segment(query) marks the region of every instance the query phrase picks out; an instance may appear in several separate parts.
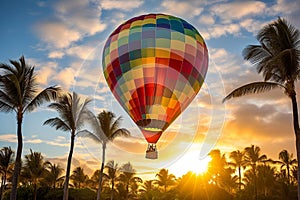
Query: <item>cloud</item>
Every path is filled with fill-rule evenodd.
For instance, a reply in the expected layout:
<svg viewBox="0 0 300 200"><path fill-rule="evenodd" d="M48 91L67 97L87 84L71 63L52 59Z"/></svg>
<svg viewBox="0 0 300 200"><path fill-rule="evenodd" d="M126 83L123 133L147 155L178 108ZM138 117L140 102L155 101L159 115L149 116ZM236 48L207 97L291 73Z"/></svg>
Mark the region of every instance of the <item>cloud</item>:
<svg viewBox="0 0 300 200"><path fill-rule="evenodd" d="M61 51L53 51L48 54L48 58L62 58L65 54Z"/></svg>
<svg viewBox="0 0 300 200"><path fill-rule="evenodd" d="M108 10L117 9L127 11L140 7L144 2L141 0L121 1L123 0L103 0L100 2L100 6L104 9Z"/></svg>
<svg viewBox="0 0 300 200"><path fill-rule="evenodd" d="M226 22L230 21L228 20L233 20L240 19L244 17L256 15L265 12L266 6L266 4L262 2L258 1L240 1L238 2L222 3L214 5L210 8L211 11L221 18Z"/></svg>
<svg viewBox="0 0 300 200"><path fill-rule="evenodd" d="M56 48L63 48L68 47L71 43L76 41L80 39L82 37L81 36L80 32L69 27L67 25L60 22L48 21L50 22L43 22L37 25L36 28L38 35L42 40L48 44L52 45Z"/></svg>
<svg viewBox="0 0 300 200"><path fill-rule="evenodd" d="M80 46L76 46L70 47L70 48L66 50L66 54L73 56L75 56L83 60L93 60L95 57L95 46L92 46L82 45Z"/></svg>
<svg viewBox="0 0 300 200"><path fill-rule="evenodd" d="M195 1L186 2L178 1L166 0L162 2L161 6L166 9L163 11L172 15L187 16L191 17L200 15L204 8L194 3Z"/></svg>
<svg viewBox="0 0 300 200"><path fill-rule="evenodd" d="M0 141L4 142L8 142L15 143L17 142L17 138L15 134L2 134L4 135L0 135Z"/></svg>
<svg viewBox="0 0 300 200"><path fill-rule="evenodd" d="M44 42L52 48L57 48L59 49L69 47L73 43L87 36L90 36L102 31L106 28L106 24L100 20L101 12L101 8L86 0L82 1L63 0L54 5L54 15L52 19L48 19L43 21L39 23L35 26L35 30L38 35L41 39ZM55 54L51 55L55 57Z"/></svg>

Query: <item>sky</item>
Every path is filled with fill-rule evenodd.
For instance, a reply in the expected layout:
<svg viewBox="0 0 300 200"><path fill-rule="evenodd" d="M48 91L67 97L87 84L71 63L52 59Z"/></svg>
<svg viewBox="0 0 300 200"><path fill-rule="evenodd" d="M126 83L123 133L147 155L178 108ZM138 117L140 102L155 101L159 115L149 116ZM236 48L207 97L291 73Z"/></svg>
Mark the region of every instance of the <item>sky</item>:
<svg viewBox="0 0 300 200"><path fill-rule="evenodd" d="M242 51L248 44L257 44L256 34L263 26L275 20L280 16L286 19L299 30L300 24L300 3L296 0L240 1L224 0L161 0L87 0L75 1L71 0L43 1L23 0L0 1L0 63L7 63L11 60L17 60L24 54L27 63L34 66L41 89L56 84L67 91L74 91L85 97L94 99L90 107L96 114L105 109L113 112L118 116L122 116L121 126L131 131L131 136L127 138L118 138L107 146L106 160L113 160L121 165L130 162L136 170L137 174L152 179L161 168L167 168L178 177L190 170L197 171L205 170L205 166L208 161L207 154L213 149L220 149L222 153L228 153L237 149L241 150L252 144L260 147L263 153L274 159L278 158L279 152L284 149L295 154L295 139L292 126L292 112L290 99L279 89L265 94L253 95L231 100L223 104L222 99L235 88L249 82L262 80L261 76L257 74L254 66L243 60ZM164 13L179 17L192 24L204 38L209 52L209 67L204 83L199 93L188 107L172 124L164 133L157 144L159 155L157 160L145 159L146 142L138 128L114 98L107 85L102 72L102 52L104 43L112 31L128 19L147 13ZM44 104L33 112L25 115L23 126L24 145L23 156L32 150L41 152L45 159L64 166L69 150L70 134L43 125L43 121L58 115ZM101 165L101 145L86 138L76 138L72 167L82 166L89 175ZM0 147L9 146L16 150L16 118L14 113L0 113Z"/></svg>

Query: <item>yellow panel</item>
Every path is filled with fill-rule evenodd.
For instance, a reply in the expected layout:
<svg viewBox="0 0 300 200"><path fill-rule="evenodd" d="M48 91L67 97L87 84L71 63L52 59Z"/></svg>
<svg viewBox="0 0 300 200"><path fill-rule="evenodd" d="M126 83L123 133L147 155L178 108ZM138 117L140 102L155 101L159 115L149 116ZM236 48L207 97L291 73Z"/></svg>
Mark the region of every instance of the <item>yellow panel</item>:
<svg viewBox="0 0 300 200"><path fill-rule="evenodd" d="M156 57L163 58L170 58L170 52L162 49L156 49L155 53L156 55Z"/></svg>
<svg viewBox="0 0 300 200"><path fill-rule="evenodd" d="M141 26L143 23L143 21L141 20L136 20L138 21L134 21L131 23L131 27L137 26Z"/></svg>
<svg viewBox="0 0 300 200"><path fill-rule="evenodd" d="M197 41L203 45L204 41L202 37L200 35L196 34L195 34Z"/></svg>
<svg viewBox="0 0 300 200"><path fill-rule="evenodd" d="M195 47L196 47L196 41L193 37L186 35L185 38L185 43L189 44Z"/></svg>
<svg viewBox="0 0 300 200"><path fill-rule="evenodd" d="M120 33L119 31L118 38L121 38L129 35L129 29L124 29L126 30L122 30Z"/></svg>
<svg viewBox="0 0 300 200"><path fill-rule="evenodd" d="M105 55L105 63L107 64L111 63L110 57L109 53L106 57Z"/></svg>
<svg viewBox="0 0 300 200"><path fill-rule="evenodd" d="M128 80L126 83L126 85L128 89L128 91L131 91L135 89L135 85L134 80Z"/></svg>
<svg viewBox="0 0 300 200"><path fill-rule="evenodd" d="M161 105L164 105L162 106L167 107L169 103L169 100L171 99L164 97L162 97Z"/></svg>
<svg viewBox="0 0 300 200"><path fill-rule="evenodd" d="M155 63L155 57L146 57L144 58L143 56L142 61L142 63L145 64ZM152 65L148 65L152 67L154 66Z"/></svg>
<svg viewBox="0 0 300 200"><path fill-rule="evenodd" d="M179 101L172 99L170 99L168 107L173 108L177 105L175 104Z"/></svg>
<svg viewBox="0 0 300 200"><path fill-rule="evenodd" d="M171 49L178 49L182 51L184 51L185 45L185 43L181 41L177 40L172 40L171 43Z"/></svg>
<svg viewBox="0 0 300 200"><path fill-rule="evenodd" d="M118 48L118 40L115 41L110 44L110 52L111 52L116 49Z"/></svg>
<svg viewBox="0 0 300 200"><path fill-rule="evenodd" d="M144 19L143 24L147 24L150 23L155 24L156 23L156 19L152 18L147 18L149 19Z"/></svg>

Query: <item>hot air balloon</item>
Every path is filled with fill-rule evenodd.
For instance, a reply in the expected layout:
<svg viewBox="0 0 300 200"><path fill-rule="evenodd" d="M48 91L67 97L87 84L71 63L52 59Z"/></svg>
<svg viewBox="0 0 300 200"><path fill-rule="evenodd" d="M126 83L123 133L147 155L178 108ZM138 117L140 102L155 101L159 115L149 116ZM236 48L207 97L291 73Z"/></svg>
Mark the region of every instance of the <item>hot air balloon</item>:
<svg viewBox="0 0 300 200"><path fill-rule="evenodd" d="M122 24L114 30L108 38L104 47L102 62L104 75L110 89L117 100L129 115L141 131L148 143L148 147L146 153L146 158L156 159L158 156L156 145L161 135L191 102L199 91L204 81L208 66L208 51L205 42L197 30L190 24L184 20L170 15L162 14L146 14L131 19Z"/></svg>

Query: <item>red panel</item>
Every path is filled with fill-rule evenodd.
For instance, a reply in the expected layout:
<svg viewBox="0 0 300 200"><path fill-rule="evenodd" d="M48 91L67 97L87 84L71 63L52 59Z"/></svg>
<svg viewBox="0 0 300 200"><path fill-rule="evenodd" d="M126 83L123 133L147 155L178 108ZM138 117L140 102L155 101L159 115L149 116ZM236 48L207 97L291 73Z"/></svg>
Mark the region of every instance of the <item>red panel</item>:
<svg viewBox="0 0 300 200"><path fill-rule="evenodd" d="M156 132L149 131L142 129L141 130L144 136L148 143L157 143L157 142L162 134L162 131Z"/></svg>

